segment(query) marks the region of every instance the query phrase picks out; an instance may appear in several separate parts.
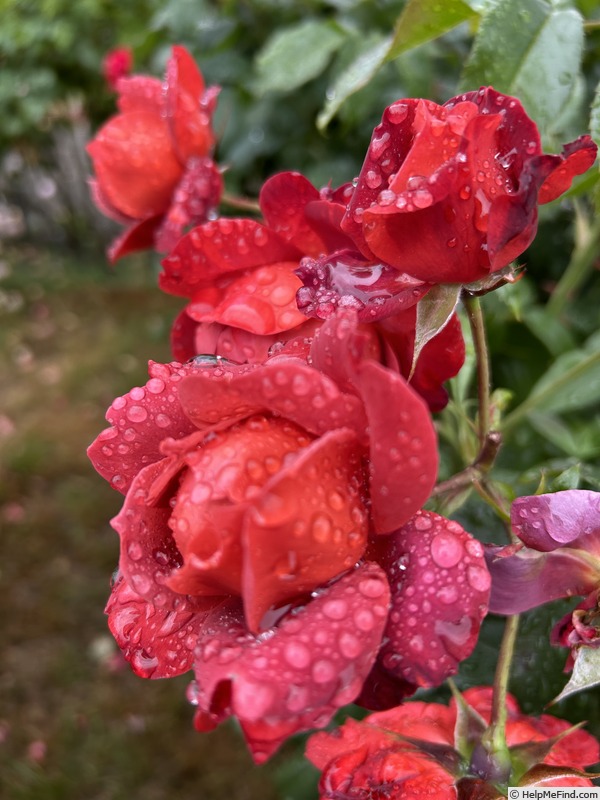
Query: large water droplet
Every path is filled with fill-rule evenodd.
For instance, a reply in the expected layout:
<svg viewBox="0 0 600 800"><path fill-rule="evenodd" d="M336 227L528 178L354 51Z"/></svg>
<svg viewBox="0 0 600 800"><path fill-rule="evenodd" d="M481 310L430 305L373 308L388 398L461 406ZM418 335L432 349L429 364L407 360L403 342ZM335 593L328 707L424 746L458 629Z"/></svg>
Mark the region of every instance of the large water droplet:
<svg viewBox="0 0 600 800"><path fill-rule="evenodd" d="M464 555L464 551L460 540L452 534L447 532L442 532L435 536L431 544L431 553L433 561L439 566L443 568L451 568L460 562Z"/></svg>

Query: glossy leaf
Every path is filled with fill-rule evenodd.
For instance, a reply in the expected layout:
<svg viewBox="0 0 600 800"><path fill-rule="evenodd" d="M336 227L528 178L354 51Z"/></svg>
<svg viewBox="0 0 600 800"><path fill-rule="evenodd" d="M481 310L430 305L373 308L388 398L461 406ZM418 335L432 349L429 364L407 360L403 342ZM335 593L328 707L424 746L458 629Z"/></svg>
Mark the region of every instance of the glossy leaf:
<svg viewBox="0 0 600 800"><path fill-rule="evenodd" d="M570 679L562 691L553 702L557 702L574 694L596 686L600 685L600 649L581 647L578 652Z"/></svg>
<svg viewBox="0 0 600 800"><path fill-rule="evenodd" d="M462 0L446 0L442 3L437 0L409 0L398 20L389 52L386 60L390 60L412 48L438 37L461 23L471 19L475 19L478 15L472 6Z"/></svg>
<svg viewBox="0 0 600 800"><path fill-rule="evenodd" d="M258 78L255 87L255 93L260 94L270 91L290 91L306 83L321 74L333 53L340 47L345 38L343 33L339 27L327 21L308 20L297 25L276 31L257 57Z"/></svg>
<svg viewBox="0 0 600 800"><path fill-rule="evenodd" d="M325 129L346 99L369 83L386 60L393 37L387 36L373 41L373 37L369 37L365 47L356 58L339 76L327 93L327 100L317 119L317 127L321 130Z"/></svg>
<svg viewBox="0 0 600 800"><path fill-rule="evenodd" d="M497 90L518 96L534 119L544 128L549 128L569 99L578 76L583 46L583 23L580 14L572 8L561 8L542 0L499 0L483 18L471 56L463 74L462 85L465 89L482 84L493 85Z"/></svg>
<svg viewBox="0 0 600 800"><path fill-rule="evenodd" d="M600 335L595 334L588 340L583 348L571 351L560 356L534 386L528 398L505 419L504 430L510 429L524 417L534 411L539 411L559 413L587 408L596 405L600 399Z"/></svg>

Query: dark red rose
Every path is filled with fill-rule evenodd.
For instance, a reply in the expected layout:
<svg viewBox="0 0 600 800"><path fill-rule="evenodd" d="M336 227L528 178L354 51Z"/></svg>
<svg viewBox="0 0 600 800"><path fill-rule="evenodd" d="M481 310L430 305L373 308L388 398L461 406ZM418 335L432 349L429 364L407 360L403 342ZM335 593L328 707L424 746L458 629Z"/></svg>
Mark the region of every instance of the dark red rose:
<svg viewBox="0 0 600 800"><path fill-rule="evenodd" d="M543 155L538 129L516 98L500 94L489 87L452 98L441 106L427 100L403 99L386 108L381 124L376 128L342 227L370 263L381 262L427 283L470 283L503 269L529 246L537 230L537 204L551 201L568 189L574 177L586 171L595 160L597 147L587 135L565 146L561 155Z"/></svg>
<svg viewBox="0 0 600 800"><path fill-rule="evenodd" d="M345 207L343 201L351 187L319 191L299 173L280 173L265 183L259 196L264 222L246 218L221 218L197 227L184 237L162 264L160 286L165 292L189 298L190 302L178 322L173 335L173 349L180 356L184 347L189 352L191 333L195 344L219 340L225 329L247 332L245 337L234 333L224 337L230 347L217 350L218 354L240 362L259 362L264 360L272 343L287 339L287 333L293 331L293 336L311 334L315 327L297 307L295 294L302 283L294 273L303 255L320 253L350 242L339 226ZM194 326L185 320L185 315L198 324ZM211 350L194 349L191 355Z"/></svg>
<svg viewBox="0 0 600 800"><path fill-rule="evenodd" d="M265 221L222 218L201 225L185 236L164 262L159 284L167 292L190 298L190 302L175 322L172 333L172 351L177 360L184 361L200 353L217 355L242 363L260 363L289 340L312 337L320 322L305 317L306 307L297 305L297 293L302 286L299 264L327 250L352 244L339 227L351 187L318 191L299 173L281 173L268 180L261 191L260 202ZM445 406L448 397L441 384L457 373L464 362L464 344L458 320L454 317L441 333L428 343L420 355L410 383L428 402L432 410L437 411ZM398 294L386 308L385 318L377 327L382 349L381 360L408 378L411 372L416 320L416 304L429 287L410 279L400 301ZM366 309L355 308L355 287L347 287L354 295L338 285L338 293L328 312L315 315L327 319L338 307L356 310L360 322L376 323L382 316L382 305L376 300ZM389 269L396 289L397 272ZM370 292L375 289L370 279Z"/></svg>
<svg viewBox="0 0 600 800"><path fill-rule="evenodd" d="M140 75L120 79L117 83L119 114L113 117L102 127L88 147L96 175L91 185L95 202L103 213L129 227L110 247L109 256L113 261L136 250L152 248L165 252L171 249L187 226L203 221L219 202L222 186L220 174L210 156L214 143L211 119L218 91L214 86L206 90L203 78L188 51L176 45L168 62L165 83L157 79Z"/></svg>
<svg viewBox="0 0 600 800"><path fill-rule="evenodd" d="M309 738L306 754L310 761L323 772L319 786L321 799L384 797L393 800L417 800L428 798L435 800L455 800L459 798L496 798L501 796L492 784L497 781L483 779L475 763L477 748L473 748L473 740L461 740L461 725L456 723L460 713L453 699L449 706L419 702L411 702L390 710L370 715L360 722L350 719L332 732L320 732ZM592 786L592 780L576 773L596 761L600 754L598 743L590 734L580 730L573 731L557 741L552 740L570 728L568 721L546 715L536 718L522 714L513 697L507 697L508 714L506 737L512 762L509 785L540 786ZM464 699L480 723L479 738L490 721L492 690L489 686L466 690ZM567 772L566 776L557 777L558 772Z"/></svg>
<svg viewBox="0 0 600 800"><path fill-rule="evenodd" d="M121 46L110 50L105 56L102 62L102 67L103 75L109 87L112 91L116 91L118 81L122 78L130 74L133 64L133 54L131 48Z"/></svg>

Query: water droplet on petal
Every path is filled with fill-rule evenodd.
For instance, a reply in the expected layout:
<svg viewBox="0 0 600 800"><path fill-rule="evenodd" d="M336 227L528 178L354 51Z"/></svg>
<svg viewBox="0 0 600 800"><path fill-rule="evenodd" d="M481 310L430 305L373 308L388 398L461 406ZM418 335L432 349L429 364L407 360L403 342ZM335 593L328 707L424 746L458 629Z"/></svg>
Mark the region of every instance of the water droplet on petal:
<svg viewBox="0 0 600 800"><path fill-rule="evenodd" d="M443 532L436 535L433 539L431 545L431 553L433 561L439 566L443 568L451 568L460 562L464 555L464 551L460 540L452 534L447 532Z"/></svg>
<svg viewBox="0 0 600 800"><path fill-rule="evenodd" d="M312 678L315 683L320 684L326 683L331 681L337 677L337 672L333 663L326 660L319 660L313 665L312 672Z"/></svg>

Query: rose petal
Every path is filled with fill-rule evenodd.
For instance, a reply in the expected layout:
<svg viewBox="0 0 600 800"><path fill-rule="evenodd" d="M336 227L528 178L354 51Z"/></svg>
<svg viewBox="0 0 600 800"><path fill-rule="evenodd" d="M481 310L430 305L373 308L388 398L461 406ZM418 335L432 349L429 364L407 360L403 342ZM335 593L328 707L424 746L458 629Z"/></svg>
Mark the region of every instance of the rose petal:
<svg viewBox="0 0 600 800"><path fill-rule="evenodd" d="M123 578L119 578L115 584L105 610L111 632L133 670L140 677L153 679L174 677L192 669L195 647L205 618L215 604L213 598L203 599L180 597L175 608L170 609L160 608L145 600L135 593Z"/></svg>
<svg viewBox="0 0 600 800"><path fill-rule="evenodd" d="M171 57L167 64L165 105L174 146L181 164L185 165L188 159L194 156L203 156L208 153L214 142L214 137L211 127L211 119L210 108L202 103L205 87L202 75L188 51L183 46L173 46Z"/></svg>
<svg viewBox="0 0 600 800"><path fill-rule="evenodd" d="M360 400L355 396L342 392L334 382L325 375L296 359L282 359L256 367L235 367L225 365L216 370L197 370L182 381L179 387L179 397L186 414L197 427L205 427L227 418L241 418L262 410L281 415L312 433L319 435L336 428L348 427L364 437L366 422Z"/></svg>
<svg viewBox="0 0 600 800"><path fill-rule="evenodd" d="M428 498L435 483L438 463L437 438L426 403L414 391L401 376L374 362L364 362L357 369L357 385L364 403L369 426L370 446L370 477L373 525L377 533L388 533L407 522Z"/></svg>
<svg viewBox="0 0 600 800"><path fill-rule="evenodd" d="M171 332L171 345L174 358L178 361L183 362L199 354L210 354L219 355L236 363L263 364L270 354L280 354L288 341L298 338L303 341L311 338L320 323L315 320L307 320L301 325L291 330L268 336L258 335L233 327L216 323L198 323L190 317L186 309L177 317Z"/></svg>
<svg viewBox="0 0 600 800"><path fill-rule="evenodd" d="M377 539L367 556L376 558L386 571L392 590L392 607L378 661L388 671L406 681L425 687L437 686L447 677L456 673L460 662L470 655L476 643L481 622L487 611L491 580L485 563L482 545L456 523L431 512L419 511L411 521L389 537Z"/></svg>
<svg viewBox="0 0 600 800"><path fill-rule="evenodd" d="M426 343L420 354L411 379L409 383L426 401L431 411L436 412L442 410L447 405L448 395L442 384L459 372L465 360L465 345L458 315L453 315L441 331ZM398 363L401 374L408 379L411 370L414 347L416 316L416 306L381 322L378 328L389 345L394 356Z"/></svg>
<svg viewBox="0 0 600 800"><path fill-rule="evenodd" d="M305 315L299 311L296 302L296 293L301 283L293 272L297 262L284 262L256 268L239 273L232 278L227 278L215 281L211 286L196 291L188 308L188 315L200 322L217 322L261 335L270 335L294 328L306 321Z"/></svg>
<svg viewBox="0 0 600 800"><path fill-rule="evenodd" d="M161 115L164 103L162 82L156 78L140 75L119 78L117 89L119 97L117 102L119 110L123 114L140 111L153 113L157 116Z"/></svg>
<svg viewBox="0 0 600 800"><path fill-rule="evenodd" d="M105 417L112 425L100 433L88 450L88 455L97 471L117 490L126 493L142 464L149 464L162 458L160 447L162 441L170 437L181 439L197 429L184 413L177 399L176 385L190 370L178 364L164 365L150 362L149 369L150 379L144 387L136 387L122 397L115 398Z"/></svg>
<svg viewBox="0 0 600 800"><path fill-rule="evenodd" d="M409 747L409 743L400 741L399 736L435 743L454 745L455 712L449 707L437 704L414 701L385 711L371 714L362 722L349 718L333 732L319 732L311 736L308 741L305 756L318 768L323 770L332 759L356 749L365 748L370 754L399 747L410 752L413 759L418 759L421 755Z"/></svg>
<svg viewBox="0 0 600 800"><path fill-rule="evenodd" d="M585 550L600 557L600 493L582 490L568 490L555 493L516 498L511 507L511 523L514 531L527 546L540 551L550 551L560 547L570 547Z"/></svg>
<svg viewBox="0 0 600 800"><path fill-rule="evenodd" d="M490 599L490 612L510 615L520 613L556 599L576 595L585 595L594 590L600 581L600 568L590 564L588 553L583 552L580 557L577 550L569 548L546 553L542 553L524 548L517 552L503 557L504 548L490 546L486 547L486 558L492 578L492 593Z"/></svg>
<svg viewBox="0 0 600 800"><path fill-rule="evenodd" d="M160 288L169 293L191 298L195 292L226 274L285 261L299 261L300 253L293 246L287 243L275 232L254 220L222 217L195 228L182 238L172 252L162 263L163 271L159 277Z"/></svg>
<svg viewBox="0 0 600 800"><path fill-rule="evenodd" d="M350 236L367 259L376 260L365 239L362 225L364 211L375 203L381 191L387 188L389 178L406 158L414 141L412 126L418 104L423 101L412 99L403 101L399 101L385 110L381 124L374 129L371 141L359 177L358 182L341 225L342 229Z"/></svg>
<svg viewBox="0 0 600 800"><path fill-rule="evenodd" d="M113 207L131 218L142 219L165 212L169 206L172 193L181 177L182 169L174 155L168 130L162 118L149 112L137 111L111 118L100 130L87 149L94 163L95 173L104 193Z"/></svg>
<svg viewBox="0 0 600 800"><path fill-rule="evenodd" d="M326 725L338 708L352 701L357 694L375 658L386 618L389 594L387 584L379 566L365 564L324 589L305 606L288 613L275 628L257 637L246 632L241 607L234 604L220 609L206 621L196 655L195 669L197 685L194 698L198 705L196 724L202 729L218 723L231 714L237 715L255 762L262 763L293 733Z"/></svg>
<svg viewBox="0 0 600 800"><path fill-rule="evenodd" d="M258 631L263 616L271 608L305 594L355 565L363 554L367 542L368 520L365 505L360 447L353 432L347 429L340 429L324 435L300 453L288 466L284 466L265 486L263 491L253 502L247 517L243 539L244 555L243 595L246 620L250 630Z"/></svg>
<svg viewBox="0 0 600 800"><path fill-rule="evenodd" d="M597 153L597 147L589 135L585 135L564 146L561 155L556 157L558 162L556 167L545 180L539 191L538 200L540 204L551 202L569 189L575 176L585 173L594 163Z"/></svg>
<svg viewBox="0 0 600 800"><path fill-rule="evenodd" d="M119 223L127 225L131 224L133 220L129 216L125 215L112 206L108 198L103 192L102 188L96 179L90 178L88 184L93 202L102 214Z"/></svg>
<svg viewBox="0 0 600 800"><path fill-rule="evenodd" d="M110 523L119 534L121 542L119 568L127 582L139 596L166 610L173 610L178 597L164 584L171 571L181 565L181 558L168 525L171 509L167 497L155 503L150 502L149 495L155 482L166 472L170 473L171 459L164 459L141 470L134 480L126 497L121 511Z"/></svg>
<svg viewBox="0 0 600 800"><path fill-rule="evenodd" d="M195 157L188 160L186 168L176 189L165 218L157 232L155 247L158 252L168 252L173 249L181 237L184 229L191 225L197 225L205 222L209 214L218 206L223 189L223 183L219 169L212 159Z"/></svg>
<svg viewBox="0 0 600 800"><path fill-rule="evenodd" d="M151 248L154 246L155 235L160 224L161 216L152 216L128 228L110 244L107 254L110 262L114 264L118 260L123 257L132 253Z"/></svg>
<svg viewBox="0 0 600 800"><path fill-rule="evenodd" d="M303 430L283 420L256 416L212 436L202 447L187 454L185 459L189 469L179 488L171 522L178 547L184 559L185 564L170 577L168 585L181 593L200 594L223 593L239 595L242 591L241 569L245 557L242 553L240 535L248 509L288 458L309 445L311 440Z"/></svg>
<svg viewBox="0 0 600 800"><path fill-rule="evenodd" d="M359 321L371 323L387 318L415 305L431 287L385 264L370 264L355 253L346 251L334 253L319 259L303 258L296 272L304 286L299 289L297 297L298 307L305 315L327 320L339 308L356 310Z"/></svg>
<svg viewBox="0 0 600 800"><path fill-rule="evenodd" d="M276 175L267 180L261 189L259 200L262 213L268 226L298 248L303 254L316 256L349 245L349 238L339 229L344 210L343 204L322 199L318 190L302 175L296 172L285 172Z"/></svg>

